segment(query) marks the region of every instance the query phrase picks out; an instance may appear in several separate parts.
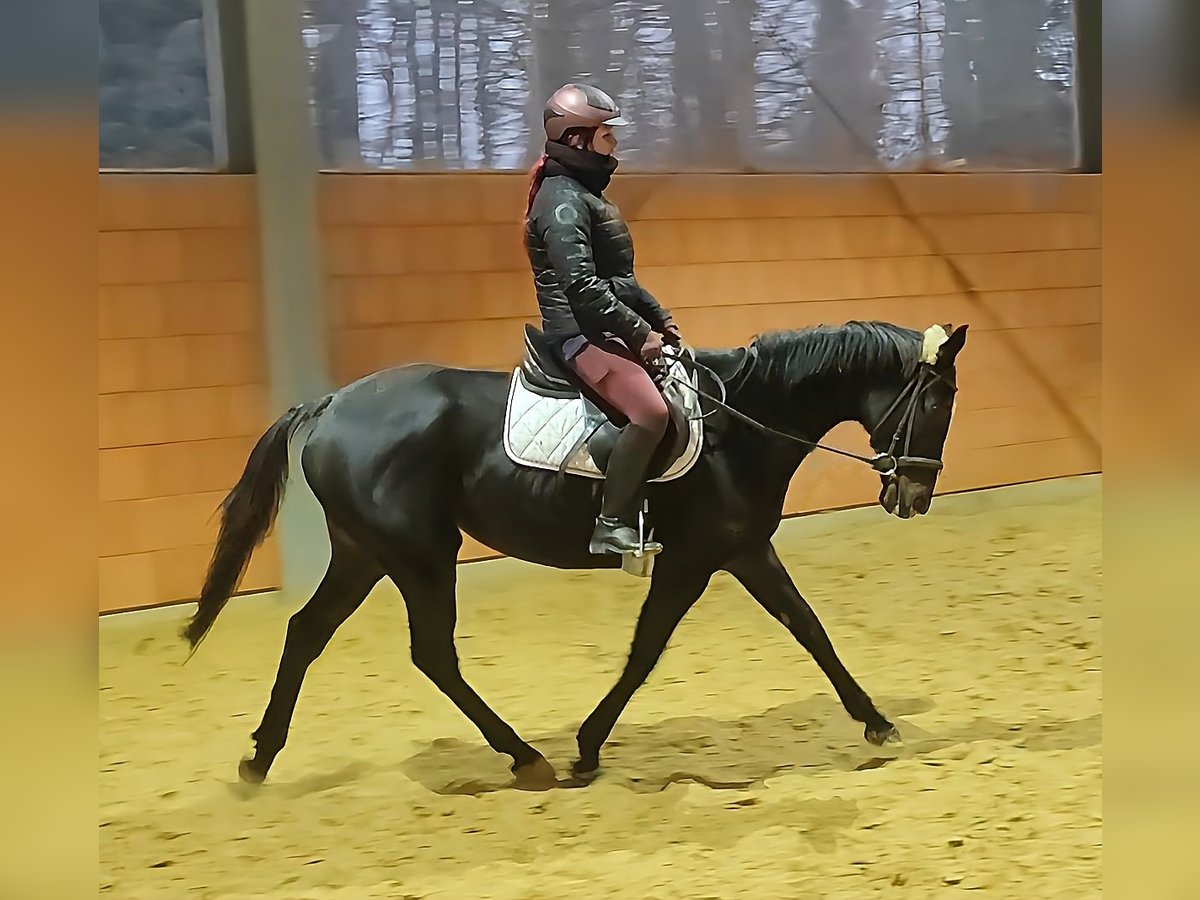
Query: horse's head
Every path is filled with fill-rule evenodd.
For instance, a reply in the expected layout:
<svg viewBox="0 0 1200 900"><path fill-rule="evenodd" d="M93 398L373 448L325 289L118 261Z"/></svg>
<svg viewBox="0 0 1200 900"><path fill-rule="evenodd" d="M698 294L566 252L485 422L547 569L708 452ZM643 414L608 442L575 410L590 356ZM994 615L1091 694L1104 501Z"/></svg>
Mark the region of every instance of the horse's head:
<svg viewBox="0 0 1200 900"><path fill-rule="evenodd" d="M882 485L879 501L885 510L903 519L927 513L930 509L941 464L942 453L952 419L957 388L955 360L965 343L968 326L934 325L925 332L920 361L908 380L898 388L894 385L874 391L869 395L866 421L875 423L871 431L871 443L874 450L889 457L889 471L881 472Z"/></svg>

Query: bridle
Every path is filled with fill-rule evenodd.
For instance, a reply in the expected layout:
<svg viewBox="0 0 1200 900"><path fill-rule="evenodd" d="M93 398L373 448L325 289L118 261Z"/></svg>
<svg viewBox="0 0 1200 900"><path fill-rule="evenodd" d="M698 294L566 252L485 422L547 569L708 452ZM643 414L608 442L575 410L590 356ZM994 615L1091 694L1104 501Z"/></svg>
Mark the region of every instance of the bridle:
<svg viewBox="0 0 1200 900"><path fill-rule="evenodd" d="M677 361L709 376L718 387L721 395L719 399L683 380L670 375L666 376L741 421L760 431L786 440L846 457L867 464L884 478L895 480L903 469L922 469L940 471L944 465L941 459L910 455L911 439L919 402L925 391L938 381L949 384L945 375L936 371L932 365L922 361L875 426L869 433L873 444L876 433L907 398L907 404L898 421L887 451L870 456L866 456L780 431L758 421L726 404L727 390L722 378L687 352L678 352L670 356L670 361ZM707 418L710 412L697 418Z"/></svg>
<svg viewBox="0 0 1200 900"><path fill-rule="evenodd" d="M885 477L894 478L904 467L940 471L945 467L941 459L915 456L910 455L911 438L918 404L923 393L938 380L950 385L945 375L936 371L930 363L920 362L913 375L882 416L870 435L873 441L875 434L910 393L908 404L898 422L887 452L879 454L871 460L871 465ZM903 432L903 445L899 456L895 454ZM880 467L876 462L883 462L886 466Z"/></svg>

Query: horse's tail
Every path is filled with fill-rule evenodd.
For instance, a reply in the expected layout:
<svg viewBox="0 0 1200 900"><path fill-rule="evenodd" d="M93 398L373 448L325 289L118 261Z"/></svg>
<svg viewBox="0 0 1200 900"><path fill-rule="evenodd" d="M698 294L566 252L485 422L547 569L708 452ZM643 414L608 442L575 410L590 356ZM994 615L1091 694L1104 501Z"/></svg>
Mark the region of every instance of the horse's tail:
<svg viewBox="0 0 1200 900"><path fill-rule="evenodd" d="M300 404L291 408L264 433L252 450L240 479L225 498L220 506L221 520L217 541L194 615L181 634L194 652L240 583L254 551L267 536L277 515L283 497L289 470L289 442L296 429L323 411L329 398L321 402Z"/></svg>

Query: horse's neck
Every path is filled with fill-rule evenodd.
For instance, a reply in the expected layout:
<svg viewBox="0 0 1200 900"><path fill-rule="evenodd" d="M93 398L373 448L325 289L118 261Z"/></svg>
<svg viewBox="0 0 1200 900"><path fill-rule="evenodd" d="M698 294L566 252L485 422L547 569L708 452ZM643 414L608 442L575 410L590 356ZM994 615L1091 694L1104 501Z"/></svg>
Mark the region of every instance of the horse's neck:
<svg viewBox="0 0 1200 900"><path fill-rule="evenodd" d="M788 386L767 384L745 372L744 363L739 371L731 372L731 379L726 381L730 405L769 427L810 440L818 441L836 426L845 422L860 422L865 406L866 387L849 380L843 383L830 383L828 379L816 380L812 383ZM714 366L714 370L724 378L724 373Z"/></svg>
<svg viewBox="0 0 1200 900"><path fill-rule="evenodd" d="M855 422L870 431L876 392L901 391L905 377L901 336L872 334L878 346L873 346L861 328L780 333L765 348L757 341L745 348L704 353L701 360L718 373L727 385L729 405L772 429L811 442L821 441L840 423ZM779 495L812 448L748 427L732 427L727 434L738 455L754 462L745 466L748 476ZM792 350L812 350L822 362L796 365ZM815 341L811 348L789 346L788 341ZM850 343L836 344L839 339Z"/></svg>
<svg viewBox="0 0 1200 900"><path fill-rule="evenodd" d="M849 382L844 384L800 386L795 391L797 409L793 411L797 416L800 431L820 441L835 427L847 422L862 424L862 416L865 405L866 387Z"/></svg>
<svg viewBox="0 0 1200 900"><path fill-rule="evenodd" d="M831 383L828 379L815 380L811 383L790 386L767 383L753 375L753 360L735 352L718 358L712 368L724 377L731 376L727 384L729 405L770 428L809 441L821 441L834 427L846 422L860 422L865 406L867 386L852 378ZM780 480L785 486L812 448L746 427L738 429L738 440L745 442L748 450L760 464L762 474L774 481ZM726 366L725 373L718 367L722 364Z"/></svg>

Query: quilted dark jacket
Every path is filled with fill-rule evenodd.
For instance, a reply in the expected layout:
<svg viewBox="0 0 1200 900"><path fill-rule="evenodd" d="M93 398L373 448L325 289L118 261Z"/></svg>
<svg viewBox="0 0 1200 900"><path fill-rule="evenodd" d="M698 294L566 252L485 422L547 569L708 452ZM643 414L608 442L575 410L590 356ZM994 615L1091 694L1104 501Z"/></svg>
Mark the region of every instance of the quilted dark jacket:
<svg viewBox="0 0 1200 900"><path fill-rule="evenodd" d="M535 278L535 287L543 321L542 330L560 347L565 340L581 334L597 342L610 334L623 339L631 349L638 350L651 330L662 331L671 321L671 315L633 276L634 252L629 229L615 206L568 175L547 175L537 192L526 221L526 246Z"/></svg>

